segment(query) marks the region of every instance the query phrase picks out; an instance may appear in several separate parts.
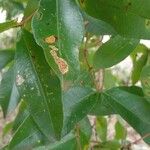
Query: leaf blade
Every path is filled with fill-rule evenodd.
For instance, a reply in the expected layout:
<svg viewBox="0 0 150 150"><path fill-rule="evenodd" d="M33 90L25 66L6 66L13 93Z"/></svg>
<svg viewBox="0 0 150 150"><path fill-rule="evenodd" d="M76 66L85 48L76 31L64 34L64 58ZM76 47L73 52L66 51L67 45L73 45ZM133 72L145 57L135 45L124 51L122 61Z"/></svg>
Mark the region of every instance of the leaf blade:
<svg viewBox="0 0 150 150"><path fill-rule="evenodd" d="M15 69L17 81L16 83L20 94L26 101L29 107L31 115L41 130L49 139L50 140L54 141L55 139L60 138L61 131L62 125L63 114L62 109L61 94L61 90L60 81L55 74L51 69L45 60L42 49L38 46L36 44L34 40L32 35L28 32L27 31L23 31L23 35L20 41L19 42L18 41L15 62L16 60L16 69ZM20 81L21 83L18 82Z"/></svg>

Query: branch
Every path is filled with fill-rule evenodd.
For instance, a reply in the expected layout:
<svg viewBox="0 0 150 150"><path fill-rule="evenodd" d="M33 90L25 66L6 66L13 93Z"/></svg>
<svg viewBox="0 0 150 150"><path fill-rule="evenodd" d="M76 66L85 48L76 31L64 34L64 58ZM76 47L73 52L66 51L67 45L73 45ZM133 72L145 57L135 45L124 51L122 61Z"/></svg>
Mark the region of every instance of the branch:
<svg viewBox="0 0 150 150"><path fill-rule="evenodd" d="M23 18L23 20L14 27L19 27L24 25L26 23L32 18L36 11L35 10L32 14L25 18Z"/></svg>
<svg viewBox="0 0 150 150"><path fill-rule="evenodd" d="M80 128L78 124L77 124L75 128L76 137L77 143L79 147L79 150L82 150L82 147L80 141Z"/></svg>
<svg viewBox="0 0 150 150"><path fill-rule="evenodd" d="M124 148L129 148L133 145L136 144L142 140L144 140L146 138L150 137L150 133L147 134L133 142L129 143L128 145L123 147Z"/></svg>

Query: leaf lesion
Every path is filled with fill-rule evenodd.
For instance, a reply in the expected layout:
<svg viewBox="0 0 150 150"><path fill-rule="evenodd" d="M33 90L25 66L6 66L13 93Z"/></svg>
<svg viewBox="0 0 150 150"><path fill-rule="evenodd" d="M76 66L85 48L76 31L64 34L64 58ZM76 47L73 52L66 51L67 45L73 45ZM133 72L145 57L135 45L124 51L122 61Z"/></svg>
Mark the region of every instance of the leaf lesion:
<svg viewBox="0 0 150 150"><path fill-rule="evenodd" d="M67 62L62 58L58 56L57 51L58 53L58 49L54 46L50 46L52 45L48 46L51 48L50 53L54 59L55 63L57 64L60 71L63 75L67 73L69 71L69 67Z"/></svg>

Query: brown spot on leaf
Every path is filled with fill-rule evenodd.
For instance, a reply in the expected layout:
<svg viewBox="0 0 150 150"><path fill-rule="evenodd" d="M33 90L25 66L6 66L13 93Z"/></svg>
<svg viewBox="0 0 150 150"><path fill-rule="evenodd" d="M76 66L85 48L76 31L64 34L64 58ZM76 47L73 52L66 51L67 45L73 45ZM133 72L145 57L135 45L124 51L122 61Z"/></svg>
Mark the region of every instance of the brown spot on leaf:
<svg viewBox="0 0 150 150"><path fill-rule="evenodd" d="M49 44L54 44L55 43L57 38L53 35L50 36L45 38L45 42Z"/></svg>
<svg viewBox="0 0 150 150"><path fill-rule="evenodd" d="M68 71L69 70L67 62L62 58L61 58L57 55L57 51L55 50L57 50L56 46L55 48L50 51L50 52L53 57L56 64L57 64L59 69L62 74L66 74Z"/></svg>

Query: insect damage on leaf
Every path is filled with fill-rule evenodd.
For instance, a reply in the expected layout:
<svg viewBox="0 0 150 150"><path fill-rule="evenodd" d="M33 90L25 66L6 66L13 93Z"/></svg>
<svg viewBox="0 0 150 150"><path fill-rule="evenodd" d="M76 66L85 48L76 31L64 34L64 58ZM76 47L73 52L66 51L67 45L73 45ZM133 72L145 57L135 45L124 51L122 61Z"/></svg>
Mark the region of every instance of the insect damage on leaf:
<svg viewBox="0 0 150 150"><path fill-rule="evenodd" d="M50 52L53 57L56 64L58 65L59 69L62 74L66 74L67 73L69 69L68 70L68 65L66 61L58 56L57 53L58 49L54 46L50 46L51 48Z"/></svg>
<svg viewBox="0 0 150 150"><path fill-rule="evenodd" d="M45 38L45 42L49 44L54 44L56 41L56 37L53 35L50 36Z"/></svg>

